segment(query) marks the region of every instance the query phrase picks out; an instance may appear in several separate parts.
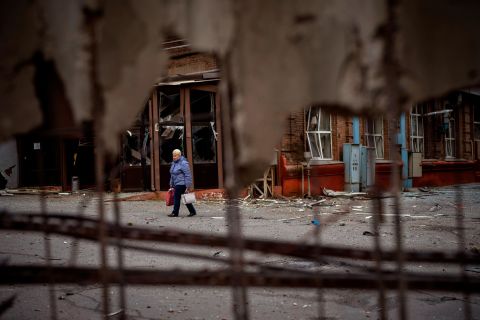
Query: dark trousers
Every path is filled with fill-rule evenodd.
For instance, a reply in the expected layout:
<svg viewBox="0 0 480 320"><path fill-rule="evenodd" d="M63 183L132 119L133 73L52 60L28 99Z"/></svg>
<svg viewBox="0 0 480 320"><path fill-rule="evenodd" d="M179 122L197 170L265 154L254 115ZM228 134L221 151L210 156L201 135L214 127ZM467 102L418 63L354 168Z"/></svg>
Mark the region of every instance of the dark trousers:
<svg viewBox="0 0 480 320"><path fill-rule="evenodd" d="M172 214L178 215L179 213L180 205L181 195L185 193L186 187L185 185L178 185L173 188L175 189L174 196L174 205L173 209ZM191 213L196 213L196 211L192 204L186 204L187 210Z"/></svg>

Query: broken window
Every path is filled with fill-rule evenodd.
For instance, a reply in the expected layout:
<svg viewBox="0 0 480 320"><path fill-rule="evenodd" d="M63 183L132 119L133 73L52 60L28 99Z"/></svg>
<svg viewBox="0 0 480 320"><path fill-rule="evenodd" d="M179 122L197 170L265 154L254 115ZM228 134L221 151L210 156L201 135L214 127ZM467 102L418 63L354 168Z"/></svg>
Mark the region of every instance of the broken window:
<svg viewBox="0 0 480 320"><path fill-rule="evenodd" d="M365 139L367 147L371 147L375 148L376 154L376 159L384 159L384 148L383 125L383 117L379 117L374 119L365 119Z"/></svg>
<svg viewBox="0 0 480 320"><path fill-rule="evenodd" d="M161 126L160 135L160 154L161 164L168 164L173 161L172 154L173 150L178 149L185 155L184 150L184 126Z"/></svg>
<svg viewBox="0 0 480 320"><path fill-rule="evenodd" d="M184 134L184 124L182 112L180 104L180 87L176 86L166 86L158 88L158 106L160 130L159 134L160 156L160 160L161 164L168 164L172 162L172 152L175 148L181 150L183 155L185 155L184 148L185 143Z"/></svg>
<svg viewBox="0 0 480 320"><path fill-rule="evenodd" d="M159 88L158 93L159 123L174 123L178 124L183 123L183 117L181 113L180 102L180 88L176 86L167 86Z"/></svg>
<svg viewBox="0 0 480 320"><path fill-rule="evenodd" d="M190 92L190 104L192 127L192 141L193 163L216 163L216 146L217 134L215 130L215 94L212 92L192 89Z"/></svg>
<svg viewBox="0 0 480 320"><path fill-rule="evenodd" d="M191 117L192 123L197 123L201 122L204 123L208 123L215 120L215 93L206 91L192 89L190 93Z"/></svg>
<svg viewBox="0 0 480 320"><path fill-rule="evenodd" d="M150 136L148 130L148 107L143 112L139 113L133 126L124 132L122 144L123 146L123 164L127 166L142 166L142 158L145 159L145 164L150 165Z"/></svg>
<svg viewBox="0 0 480 320"><path fill-rule="evenodd" d="M214 130L212 126L192 126L192 134L193 156L193 163L216 163L216 147L215 139Z"/></svg>
<svg viewBox="0 0 480 320"><path fill-rule="evenodd" d="M448 113L444 113L444 123L446 128L445 133L444 140L445 138L445 157L448 158L455 158L455 118Z"/></svg>
<svg viewBox="0 0 480 320"><path fill-rule="evenodd" d="M474 105L473 108L473 114L474 114L473 118L474 136L474 140L480 141L480 105Z"/></svg>
<svg viewBox="0 0 480 320"><path fill-rule="evenodd" d="M327 112L323 111L320 106L313 106L309 108L307 116L307 128L306 132L309 150L311 154L312 159L332 159L332 146L331 123L331 115Z"/></svg>
<svg viewBox="0 0 480 320"><path fill-rule="evenodd" d="M422 153L422 157L424 154L424 135L423 116L422 118L423 110L423 105L417 105L412 108L410 116L411 130L410 138L411 146L411 152L417 152Z"/></svg>
<svg viewBox="0 0 480 320"><path fill-rule="evenodd" d="M123 151L123 155L124 165L132 166L136 166L141 165L141 150L142 142L140 136L140 128L131 128L125 132L123 136L124 137L123 146L124 146Z"/></svg>

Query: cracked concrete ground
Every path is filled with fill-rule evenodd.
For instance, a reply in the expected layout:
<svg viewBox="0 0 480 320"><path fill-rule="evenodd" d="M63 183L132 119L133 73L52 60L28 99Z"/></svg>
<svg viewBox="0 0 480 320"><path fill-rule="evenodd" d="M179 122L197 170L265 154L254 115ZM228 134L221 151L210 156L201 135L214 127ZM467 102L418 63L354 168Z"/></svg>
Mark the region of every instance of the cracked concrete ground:
<svg viewBox="0 0 480 320"><path fill-rule="evenodd" d="M326 198L322 203L318 199L266 200L238 201L243 219L243 231L246 236L304 242L312 242L313 226L311 222L314 213L319 213L322 242L326 244L362 248L373 248L373 238L366 231L372 231L372 201L367 199ZM232 319L231 306L231 292L229 288L184 287L180 286L148 287L127 287L128 318L133 319ZM455 187L434 188L426 192L404 192L401 197L404 248L417 250L440 249L454 252L458 245L455 223ZM201 201L196 204L199 215L193 218L186 217L187 210L182 206L179 218L168 218L169 209L160 201L121 201L122 222L127 225L155 228L173 227L185 230L222 234L227 232L224 201ZM317 290L264 288L249 289L249 308L251 319L313 319L318 315ZM102 302L100 285L83 286L77 285L57 285L55 291L58 319L101 319ZM328 319L377 319L378 307L376 291L363 290L324 290L325 314ZM463 295L443 292L409 291L407 302L409 319L462 319L465 305ZM0 287L0 301L14 294L18 295L14 304L1 319L49 319L48 285L39 286L13 285ZM0 260L10 264L45 264L44 235L20 232L0 231ZM67 237L49 236L48 240L52 247L52 265L67 266L73 263L83 266L96 266L99 260L99 248L90 242L79 241L77 256L71 254L76 241ZM267 265L282 266L304 270L338 271L348 273L357 272L374 264L360 261L326 259L321 266L297 259L248 253L247 257ZM158 269L182 268L199 270L221 266L211 262L171 256L163 256L127 251L125 255L125 266ZM478 209L480 202L480 184L461 185L465 217L466 250L477 254L480 247L480 217ZM79 210L86 216L95 216L99 201L94 193L73 195L49 194L47 200L48 212L73 214ZM32 195L0 196L0 209L12 212L40 212L39 197ZM383 201L386 217L380 233L383 248L394 248L393 200L387 197ZM220 248L203 248L155 244L151 247L228 257L228 251ZM448 274L459 272L457 267L449 265L440 266L409 264L406 269L418 272ZM398 319L398 302L396 291L387 292L387 313L390 319ZM476 295L469 297L474 319L480 319L480 297ZM118 310L118 288L110 287L111 312ZM112 196L107 194L105 204L108 220L113 218ZM478 277L480 272L479 266L467 266L467 276ZM115 265L115 250L109 249L110 265Z"/></svg>

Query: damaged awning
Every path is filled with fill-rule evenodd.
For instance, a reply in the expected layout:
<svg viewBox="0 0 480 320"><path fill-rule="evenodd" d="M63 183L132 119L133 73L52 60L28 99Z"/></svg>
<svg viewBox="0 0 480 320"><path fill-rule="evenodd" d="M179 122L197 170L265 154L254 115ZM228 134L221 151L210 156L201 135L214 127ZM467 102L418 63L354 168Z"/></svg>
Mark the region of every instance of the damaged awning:
<svg viewBox="0 0 480 320"><path fill-rule="evenodd" d="M217 82L220 80L218 79L214 79L212 80L183 80L179 81L159 82L154 85L156 86L167 86L165 85L173 86L177 86L187 84L204 84Z"/></svg>

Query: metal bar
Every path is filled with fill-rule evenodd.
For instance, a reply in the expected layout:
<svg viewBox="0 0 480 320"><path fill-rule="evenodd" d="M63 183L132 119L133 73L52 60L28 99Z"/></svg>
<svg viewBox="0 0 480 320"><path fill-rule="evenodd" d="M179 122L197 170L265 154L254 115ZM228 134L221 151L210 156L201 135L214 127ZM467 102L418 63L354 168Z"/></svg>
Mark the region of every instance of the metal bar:
<svg viewBox="0 0 480 320"><path fill-rule="evenodd" d="M103 94L101 85L99 81L98 69L99 63L98 59L97 30L102 14L102 7L100 1L92 4L92 7L84 9L85 26L89 37L89 44L88 48L90 55L90 74L92 114L94 121L95 145L95 168L96 188L98 196L98 214L99 220L98 235L100 246L100 259L101 263L100 272L100 278L102 285L103 315L106 320L110 312L108 282L108 263L106 249L106 238L105 215L103 202L104 200L104 177L105 155L105 142L103 138L103 124L105 107Z"/></svg>
<svg viewBox="0 0 480 320"><path fill-rule="evenodd" d="M64 215L49 215L46 230L39 214L29 215L19 213L11 214L3 212L0 216L0 230L15 230L41 232L45 230L53 234L76 237L94 241L98 239L98 220L90 218ZM156 230L145 228L120 226L121 237L125 240L156 241L161 242L190 245L216 247L229 247L229 237L223 236L183 231L167 228ZM315 245L304 244L287 241L278 241L250 238L244 238L244 248L248 250L257 251L270 254L286 255L301 258L315 260L317 249ZM450 252L443 250L435 251L404 251L405 261L412 262L457 264L462 258L466 264L480 264L480 256L465 252L459 253L458 251ZM321 251L323 256L373 261L376 259L372 251L366 249L321 245ZM396 260L396 251L382 251L381 258L384 262ZM113 238L117 235L115 226L109 223L105 223L106 235ZM82 221L81 227L78 226L78 221ZM54 225L53 221L60 222Z"/></svg>
<svg viewBox="0 0 480 320"><path fill-rule="evenodd" d="M125 290L124 267L123 250L121 232L120 228L121 224L120 210L117 192L114 192L114 207L115 227L117 232L115 240L117 249L117 267L119 271L119 297L121 313L120 314L120 320L126 320L126 297Z"/></svg>
<svg viewBox="0 0 480 320"><path fill-rule="evenodd" d="M243 251L245 243L242 237L239 209L234 200L239 194L236 171L236 160L234 148L235 147L234 132L232 121L234 115L232 112L234 106L232 81L231 80L227 62L223 71L226 80L221 87L223 106L222 118L224 127L224 151L225 185L227 192L228 200L226 204L227 208L228 235L227 235L231 261L231 281L233 301L232 311L236 320L246 320L249 318L248 309L248 298L246 286L244 278L244 262ZM228 57L225 61L229 61Z"/></svg>
<svg viewBox="0 0 480 320"><path fill-rule="evenodd" d="M318 286L317 293L317 305L318 319L325 319L325 311L324 292L322 282L322 273L320 269L322 261L321 242L321 229L324 226L321 224L320 217L318 213L314 213L313 219L319 223L314 225L314 230L313 235L315 238L315 243L317 250L316 255L317 253L317 261L319 269L316 273L317 275Z"/></svg>
<svg viewBox="0 0 480 320"><path fill-rule="evenodd" d="M50 234L47 227L44 231L44 248L45 252L46 266L47 274L45 278L48 280L48 286L50 309L50 318L53 320L57 320L57 306L55 296L55 289L52 271L51 258L51 253ZM42 187L40 197L40 207L42 218L42 222L43 226L47 226L47 214L46 193ZM40 168L43 168L39 172L40 183L43 187L43 172L44 164L43 157L40 157Z"/></svg>
<svg viewBox="0 0 480 320"><path fill-rule="evenodd" d="M436 115L440 114L449 113L453 111L452 109L444 109L446 110L436 111L424 114L423 116L425 117L426 116Z"/></svg>
<svg viewBox="0 0 480 320"><path fill-rule="evenodd" d="M396 149L395 137L396 133L396 122L397 118L400 113L400 87L398 77L400 67L396 57L396 46L397 20L396 11L399 0L387 0L386 5L387 15L387 19L385 24L383 66L385 71L386 93L387 105L393 110L395 114L391 115L388 128L390 141L390 158L394 160L391 179L392 189L394 196L394 224L396 247L396 256L398 280L399 319L404 320L407 318L406 288L406 282L404 276L404 261L405 259L403 250L402 225L400 218L399 183L399 171L398 169L399 155Z"/></svg>
<svg viewBox="0 0 480 320"><path fill-rule="evenodd" d="M465 249L465 234L464 219L463 200L463 196L462 191L458 185L455 186L456 218L456 224L458 244L458 252L463 253ZM472 314L470 297L468 292L463 292L464 298L464 319L468 320L472 320ZM463 258L459 260L460 268L460 277L461 275L463 285L467 285L469 280L466 273L466 264Z"/></svg>
<svg viewBox="0 0 480 320"><path fill-rule="evenodd" d="M377 278L378 293L379 315L380 320L386 320L386 310L385 289L382 272L382 252L380 244L380 223L383 222L383 212L382 199L378 196L374 201L375 208L373 217L372 221L373 225L374 237L374 250L375 266Z"/></svg>
<svg viewBox="0 0 480 320"><path fill-rule="evenodd" d="M125 282L131 285L171 285L194 286L231 286L233 276L230 269L223 269L192 271L174 269L160 271L148 269L125 269L124 274ZM304 288L318 288L320 284L316 273L307 274L284 271L263 270L262 272L243 272L243 284L252 287ZM480 278L471 279L465 287L460 276L443 274L433 275L418 273L405 273L405 277L409 290L419 290L480 293ZM43 265L13 265L0 267L0 285L21 284L44 284L48 272ZM322 288L354 289L377 290L376 274L348 274L337 272L322 273ZM69 283L85 285L99 283L101 276L96 268L74 268L59 266L52 267L54 282L60 284L65 284ZM384 280L385 288L389 290L398 288L399 281L397 273L384 273ZM120 283L120 272L116 269L110 269L108 276L109 283Z"/></svg>

